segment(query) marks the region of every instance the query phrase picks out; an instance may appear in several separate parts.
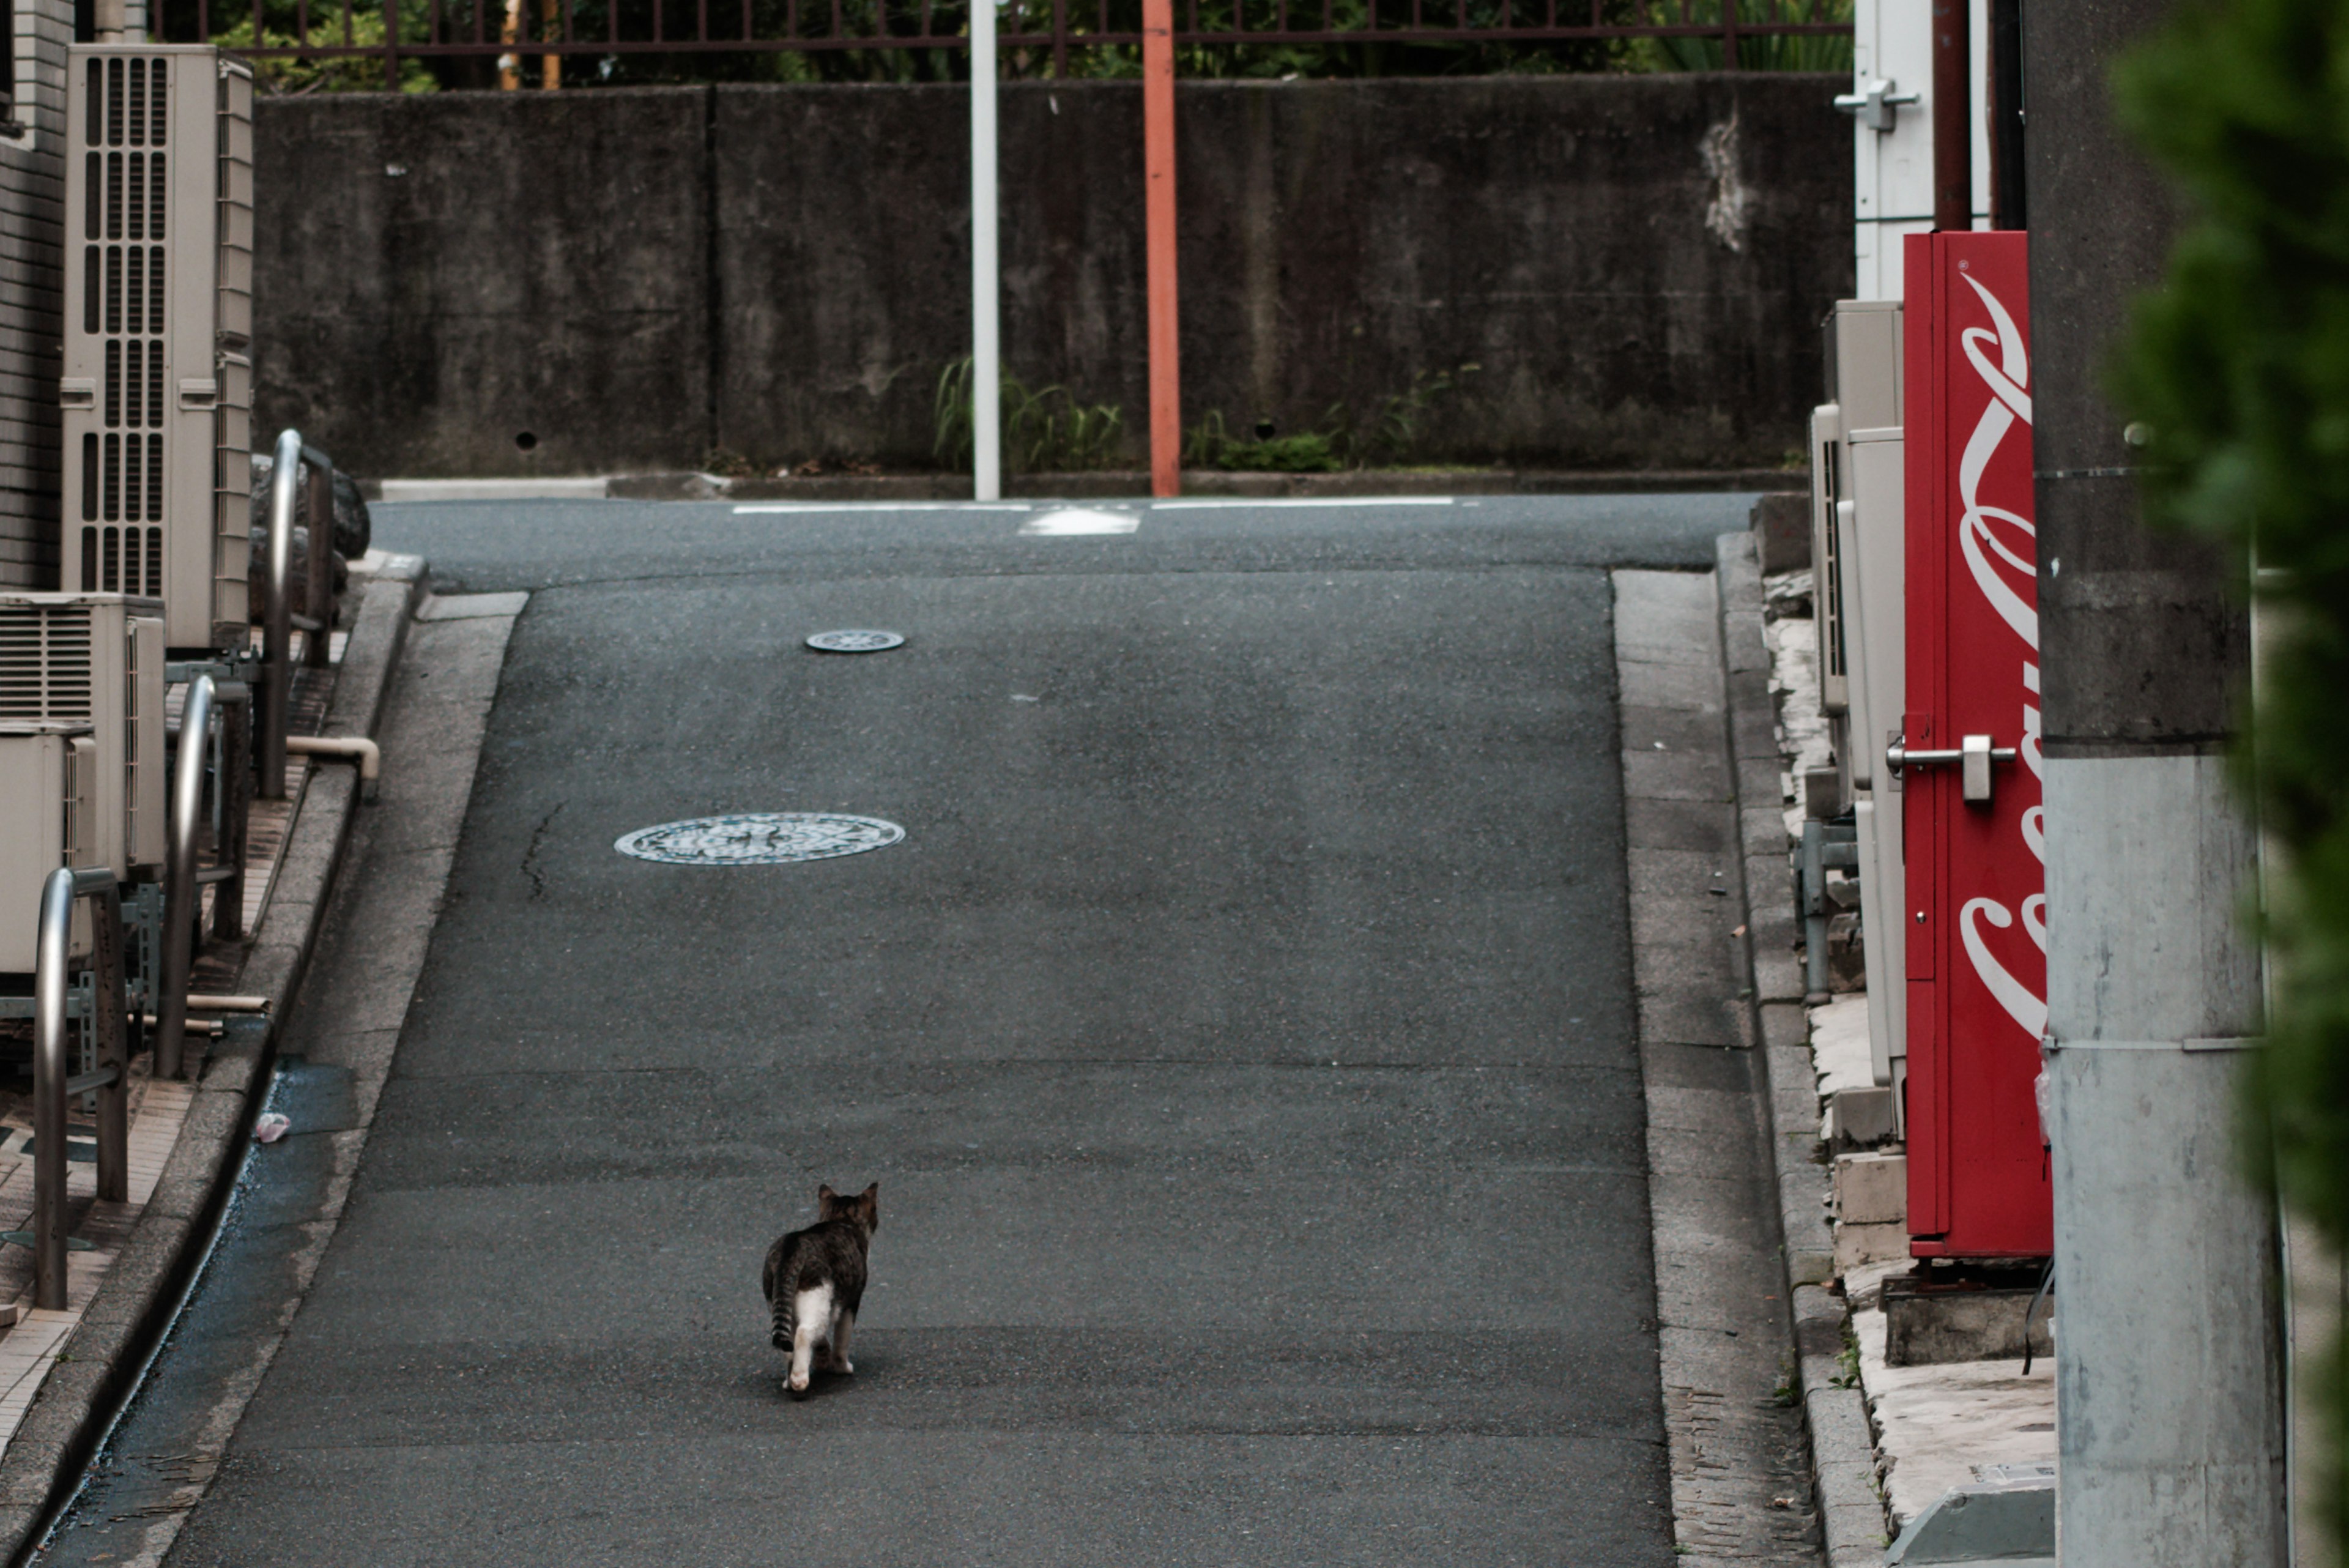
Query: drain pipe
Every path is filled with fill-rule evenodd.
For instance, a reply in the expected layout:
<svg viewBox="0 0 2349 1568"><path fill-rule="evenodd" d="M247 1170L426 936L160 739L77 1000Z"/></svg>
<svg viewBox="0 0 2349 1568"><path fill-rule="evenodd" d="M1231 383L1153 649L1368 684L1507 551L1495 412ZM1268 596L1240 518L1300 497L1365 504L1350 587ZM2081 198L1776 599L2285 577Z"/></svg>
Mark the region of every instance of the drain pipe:
<svg viewBox="0 0 2349 1568"><path fill-rule="evenodd" d="M381 756L377 742L368 738L288 735L284 743L287 753L356 762L357 766L363 801L372 802L377 798Z"/></svg>
<svg viewBox="0 0 2349 1568"><path fill-rule="evenodd" d="M190 683L172 780L157 1033L154 1044L154 1073L158 1078L175 1079L181 1076L195 922L197 885L196 842L201 825L204 753L215 703L213 680L206 674ZM283 751L278 757L278 777L283 778ZM282 726L282 701L276 716ZM273 679L271 691L282 690Z"/></svg>

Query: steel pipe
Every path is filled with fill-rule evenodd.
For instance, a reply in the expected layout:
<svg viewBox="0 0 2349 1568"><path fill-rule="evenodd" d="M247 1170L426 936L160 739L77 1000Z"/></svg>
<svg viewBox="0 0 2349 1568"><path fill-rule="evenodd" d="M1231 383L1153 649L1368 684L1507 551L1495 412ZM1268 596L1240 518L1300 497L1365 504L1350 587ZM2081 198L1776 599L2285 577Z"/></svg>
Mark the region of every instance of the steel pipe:
<svg viewBox="0 0 2349 1568"><path fill-rule="evenodd" d="M76 879L72 870L61 868L49 874L43 885L36 940L34 1069L35 1203L30 1227L35 1261L35 1306L43 1310L63 1310L67 1304L66 1188L67 1159L65 1104L67 975Z"/></svg>
<svg viewBox="0 0 2349 1568"><path fill-rule="evenodd" d="M45 878L39 905L36 950L34 1056L35 1202L29 1234L35 1256L35 1307L60 1311L67 1305L67 1100L70 1073L67 1056L67 976L75 902L84 895L104 899L92 932L96 1007L88 1025L104 1039L98 1137L99 1197L119 1199L127 1195L127 1031L119 895L111 869L103 867L80 869L59 867Z"/></svg>
<svg viewBox="0 0 2349 1568"><path fill-rule="evenodd" d="M285 748L291 754L316 756L355 762L357 766L363 801L375 799L380 769L380 753L377 742L364 737L288 736Z"/></svg>
<svg viewBox="0 0 2349 1568"><path fill-rule="evenodd" d="M160 984L157 1003L158 1024L154 1046L154 1074L159 1078L178 1078L181 1074L185 1026L197 909L197 843L202 824L204 753L215 704L213 681L210 676L200 676L191 683L183 710L181 739L174 763L169 827ZM283 778L282 740L277 771Z"/></svg>
<svg viewBox="0 0 2349 1568"><path fill-rule="evenodd" d="M257 792L264 799L285 799L286 717L292 671L290 656L291 614L287 595L292 538L304 446L298 431L288 428L278 436L273 460L266 602L264 612L264 679L257 756Z"/></svg>

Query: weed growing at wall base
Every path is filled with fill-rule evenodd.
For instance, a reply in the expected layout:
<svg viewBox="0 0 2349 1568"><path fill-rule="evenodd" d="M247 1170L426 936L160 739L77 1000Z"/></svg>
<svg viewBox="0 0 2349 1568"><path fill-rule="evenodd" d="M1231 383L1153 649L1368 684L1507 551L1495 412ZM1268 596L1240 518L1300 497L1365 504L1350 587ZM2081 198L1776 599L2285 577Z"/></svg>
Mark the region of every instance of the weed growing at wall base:
<svg viewBox="0 0 2349 1568"><path fill-rule="evenodd" d="M1346 468L1409 466L1418 456L1429 420L1440 407L1462 392L1469 377L1480 372L1481 366L1470 362L1447 370L1419 372L1406 389L1382 399L1368 421L1358 422L1349 403L1332 403L1316 430L1282 437L1263 430L1252 440L1232 435L1221 410L1213 410L1185 432L1184 459L1190 464L1234 471L1294 472L1331 472Z"/></svg>
<svg viewBox="0 0 2349 1568"><path fill-rule="evenodd" d="M1098 469L1112 465L1123 430L1122 407L1109 404L1083 405L1066 389L1056 384L1034 389L1007 369L1000 378L1000 409L1003 459L1006 472L1025 472ZM973 363L967 356L949 363L940 375L934 401L934 454L950 470L968 472L973 467L974 441Z"/></svg>

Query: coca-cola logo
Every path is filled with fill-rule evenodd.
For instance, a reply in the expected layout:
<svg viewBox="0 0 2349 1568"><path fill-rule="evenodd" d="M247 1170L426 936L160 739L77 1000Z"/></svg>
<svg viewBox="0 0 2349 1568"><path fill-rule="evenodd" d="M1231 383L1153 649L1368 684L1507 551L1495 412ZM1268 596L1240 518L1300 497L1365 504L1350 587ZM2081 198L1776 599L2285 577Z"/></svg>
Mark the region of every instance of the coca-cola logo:
<svg viewBox="0 0 2349 1568"><path fill-rule="evenodd" d="M2032 419L2027 345L2014 317L1991 289L1962 269L1958 275L1979 298L1992 326L1969 327L1959 333L1963 355L1990 396L1961 452L1957 478L1962 511L1958 532L1961 551L1975 587L1992 611L2021 639L2028 653L2019 662L2019 757L2036 781L2044 782L2039 701L2038 624L2035 607L2035 528L2030 517L1982 500L1982 481L1999 450L2012 438L2029 442ZM2001 961L1984 928L2005 931L2015 926L2018 913L1998 898L1972 896L1961 904L1959 919L1961 941L1973 971L1994 1000L2034 1042L2045 1033L2046 1000ZM2021 814L2017 829L2035 865L2044 864L2044 808L2034 804ZM2046 948L2045 896L2035 893L2022 900L2019 912L2023 931L2044 955Z"/></svg>

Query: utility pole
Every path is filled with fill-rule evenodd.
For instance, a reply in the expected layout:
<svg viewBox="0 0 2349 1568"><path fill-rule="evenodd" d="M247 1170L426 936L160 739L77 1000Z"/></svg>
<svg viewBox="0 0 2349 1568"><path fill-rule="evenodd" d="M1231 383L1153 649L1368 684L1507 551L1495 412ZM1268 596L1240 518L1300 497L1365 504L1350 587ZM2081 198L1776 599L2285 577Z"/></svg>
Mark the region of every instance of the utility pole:
<svg viewBox="0 0 2349 1568"><path fill-rule="evenodd" d="M977 0L971 8L970 84L971 211L973 337L971 381L975 500L988 503L1001 498L1000 385L997 23L995 0Z"/></svg>
<svg viewBox="0 0 2349 1568"><path fill-rule="evenodd" d="M1143 67L1145 156L1145 234L1152 494L1166 498L1180 493L1181 443L1174 141L1174 65L1172 0L1143 0Z"/></svg>
<svg viewBox="0 0 2349 1568"><path fill-rule="evenodd" d="M1932 88L1930 101L1932 126L1934 228L1946 232L1968 231L1972 225L1971 48L1970 0L1930 0Z"/></svg>
<svg viewBox="0 0 2349 1568"><path fill-rule="evenodd" d="M2240 1176L2236 1078L2262 1029L2261 953L2242 919L2255 873L2255 834L2226 776L2231 703L2250 668L2246 616L2227 592L2230 566L2201 544L2141 524L2134 446L2099 390L2102 369L2134 292L2157 281L2176 226L2172 200L2113 125L2106 75L2116 56L2168 10L2162 0L2097 0L2094 5L2024 6L2022 78L2027 96L2035 454L2043 689L2057 1399L2059 1558L2066 1568L2279 1568L2287 1559L2278 1233L2272 1207Z"/></svg>

